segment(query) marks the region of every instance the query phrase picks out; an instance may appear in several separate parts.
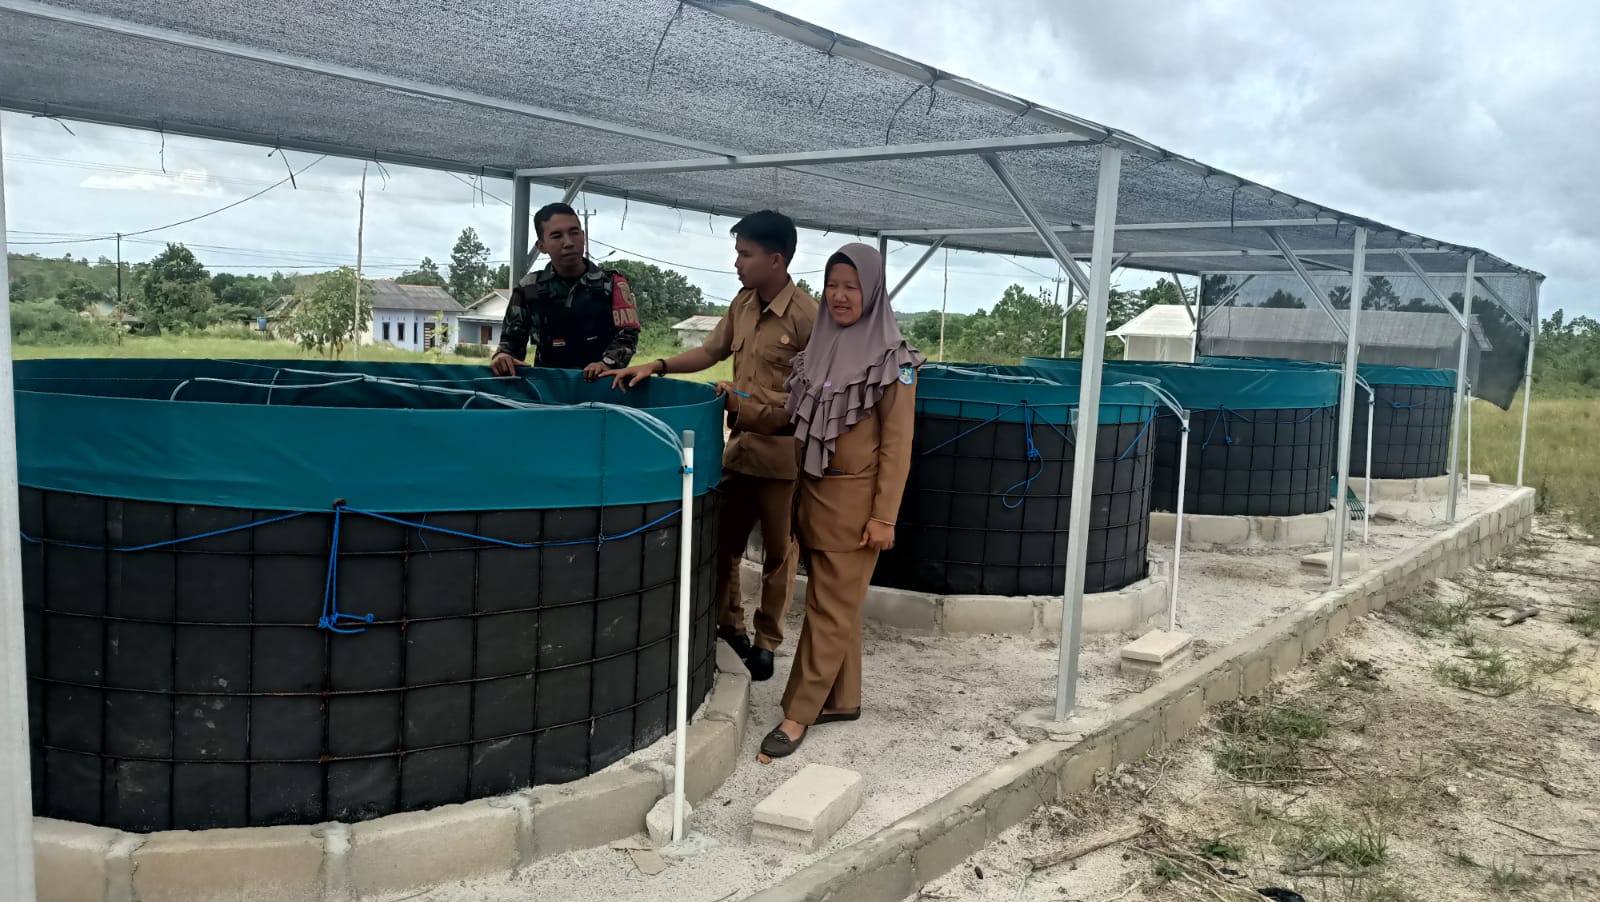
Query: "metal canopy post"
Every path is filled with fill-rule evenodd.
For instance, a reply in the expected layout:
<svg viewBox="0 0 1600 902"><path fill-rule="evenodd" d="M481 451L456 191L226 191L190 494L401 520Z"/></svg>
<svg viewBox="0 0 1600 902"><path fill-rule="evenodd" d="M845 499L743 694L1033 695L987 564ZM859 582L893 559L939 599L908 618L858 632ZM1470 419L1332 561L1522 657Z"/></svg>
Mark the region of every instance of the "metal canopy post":
<svg viewBox="0 0 1600 902"><path fill-rule="evenodd" d="M1059 264L1075 282L1086 285L1087 316L1074 457L1074 467L1068 529L1068 552L1065 576L1058 679L1055 716L1063 721L1075 707L1092 489L1097 456L1097 432L1107 314L1121 170L1122 152L1112 145L1101 146L1090 279L1083 272L1046 221L1020 189L997 156L985 154L984 159Z"/></svg>
<svg viewBox="0 0 1600 902"><path fill-rule="evenodd" d="M0 898L29 902L35 899L32 801L30 763L20 539L20 520L9 285L5 232L6 221L3 163L0 163Z"/></svg>
<svg viewBox="0 0 1600 902"><path fill-rule="evenodd" d="M1348 326L1346 333L1346 351L1342 375L1339 413L1338 470L1336 493L1333 549L1330 562L1330 582L1335 588L1341 584L1343 573L1343 555L1349 520L1348 504L1350 451L1355 413L1354 404L1360 338L1359 323L1364 291L1367 232L1365 228L1357 228L1355 232Z"/></svg>
<svg viewBox="0 0 1600 902"><path fill-rule="evenodd" d="M1374 417L1376 400L1374 387L1358 375L1357 382L1368 394L1366 440L1365 444L1363 533L1362 538L1363 546L1370 543L1370 525L1373 518L1372 498L1373 470L1373 443Z"/></svg>
<svg viewBox="0 0 1600 902"><path fill-rule="evenodd" d="M527 271L531 261L529 250L529 231L531 211L531 180L517 175L513 180L511 226L511 256L507 289L512 289Z"/></svg>
<svg viewBox="0 0 1600 902"><path fill-rule="evenodd" d="M1348 343L1349 334L1328 299L1314 282L1309 272L1296 254L1275 230L1270 228L1264 230L1281 255L1306 286L1314 299L1325 312ZM1365 240L1363 236L1361 243L1364 250ZM1359 234L1365 235L1364 230Z"/></svg>
<svg viewBox="0 0 1600 902"><path fill-rule="evenodd" d="M1520 431L1516 486L1520 489L1524 484L1524 467L1526 456L1528 425L1531 406L1532 379L1534 358L1538 328L1538 300L1539 280L1529 276L1530 296L1533 301L1532 310L1535 327L1528 330L1529 337L1524 376L1524 408L1522 414Z"/></svg>
<svg viewBox="0 0 1600 902"><path fill-rule="evenodd" d="M1461 477L1459 458L1464 411L1462 403L1466 393L1467 373L1469 358L1469 347L1472 336L1470 327L1473 289L1475 278L1475 256L1468 256L1460 322L1462 327L1458 356L1457 380L1453 402L1454 407L1448 473L1450 481L1447 503L1447 522L1453 524L1456 520ZM1425 277L1424 281L1437 297L1438 292Z"/></svg>
<svg viewBox="0 0 1600 902"><path fill-rule="evenodd" d="M924 252L888 294L888 298L892 301L900 292L946 242L946 238L940 237Z"/></svg>

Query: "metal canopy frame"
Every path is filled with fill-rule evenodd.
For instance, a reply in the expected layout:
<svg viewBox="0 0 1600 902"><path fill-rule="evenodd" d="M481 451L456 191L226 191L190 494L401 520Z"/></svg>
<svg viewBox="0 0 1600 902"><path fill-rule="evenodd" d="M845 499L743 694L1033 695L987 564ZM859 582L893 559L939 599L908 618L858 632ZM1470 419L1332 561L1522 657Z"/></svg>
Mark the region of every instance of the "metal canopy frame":
<svg viewBox="0 0 1600 902"><path fill-rule="evenodd" d="M538 167L455 158L417 146L388 152L370 147L371 137L356 122L332 139L295 137L295 128L253 130L216 121L164 119L153 107L122 109L105 100L61 102L51 81L41 82L45 96L16 96L0 83L0 108L44 116L513 179L511 282L519 280L537 254L527 242L532 183L553 184L574 197L579 190L712 214L730 212L707 193L675 198L649 190L631 191L595 179L624 175L681 176L706 172L772 169L820 179L819 186L842 186L984 214L977 222L1014 222L1010 225L951 224L912 228L865 214L848 226L797 215L800 226L871 233L883 247L890 238L931 246L900 280L898 293L940 247L1007 253L978 239L1035 235L1014 252L1055 259L1088 306L1079 420L1097 423L1111 273L1122 264L1164 273L1199 274L1174 259L1216 259L1219 271L1243 275L1296 273L1310 285L1310 266L1350 277L1352 301L1346 327L1319 291L1313 291L1346 338L1336 514L1344 525L1359 316L1367 255L1396 254L1417 272L1415 255L1438 254L1446 271L1464 256L1469 290L1479 261L1496 274L1524 274L1536 287L1542 276L1477 250L1423 237L1315 204L1178 155L1125 133L1023 100L742 0L683 0L678 4L758 32L892 77L917 93L953 97L1010 118L1010 127L1042 129L1045 133L914 142L882 145L756 153L683 135L250 44L33 0L0 0L0 20L57 27L75 50L108 35L169 48L185 59L223 58L253 72L265 66L314 80L329 79L447 108L466 108L636 142L696 157ZM1125 155L1141 157L1152 165L1128 169L1129 184L1157 184L1156 164L1208 186L1264 200L1254 211L1282 210L1284 216L1139 222L1137 216L1120 217ZM1096 429L1081 431L1074 466L1056 715L1064 719L1074 708ZM1092 221L1055 221L1038 207L1042 185L1020 184L1004 158L1014 154L1069 154L1097 144ZM28 799L0 788L0 882L15 899L31 899ZM969 179L974 159L992 171L1001 193L966 184L953 191L920 183L889 185L840 166L941 160ZM23 725L20 590L0 593L1 721ZM11 551L0 573L0 586L19 587L14 452L0 452L0 552ZM25 725L20 735L0 727L0 780L25 787L28 770ZM0 434L15 437L8 390L0 400ZM1166 238L1172 250L1148 250L1131 239L1152 234ZM1061 238L1075 234L1091 236L1089 253L1074 252ZM1338 582L1344 529L1339 528L1331 577ZM1087 173L1066 172L1085 198L1089 187ZM0 60L15 49L0 26ZM1350 249L1338 247L1341 228L1352 228ZM0 278L0 316L4 316L7 284ZM1280 261L1287 269L1264 269L1256 260ZM154 103L136 95L124 99L137 105ZM1382 236L1385 247L1368 247L1369 239ZM1314 229L1316 238L1284 231ZM1046 201L1063 186L1052 182ZM1264 230L1271 247L1258 243Z"/></svg>

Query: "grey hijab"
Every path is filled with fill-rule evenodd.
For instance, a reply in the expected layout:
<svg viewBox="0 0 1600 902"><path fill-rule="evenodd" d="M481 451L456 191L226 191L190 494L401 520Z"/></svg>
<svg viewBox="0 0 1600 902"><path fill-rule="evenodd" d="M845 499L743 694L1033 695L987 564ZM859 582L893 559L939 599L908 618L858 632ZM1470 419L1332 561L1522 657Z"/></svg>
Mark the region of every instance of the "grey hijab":
<svg viewBox="0 0 1600 902"><path fill-rule="evenodd" d="M901 377L903 368L918 369L926 359L907 344L894 317L886 292L884 262L876 249L863 243L847 244L829 258L828 268L842 261L852 264L858 273L863 297L862 316L850 327L837 326L823 303L807 347L796 356L787 386L790 394L787 406L803 449L802 468L809 476L822 477L840 436L862 419L879 403L887 387Z"/></svg>

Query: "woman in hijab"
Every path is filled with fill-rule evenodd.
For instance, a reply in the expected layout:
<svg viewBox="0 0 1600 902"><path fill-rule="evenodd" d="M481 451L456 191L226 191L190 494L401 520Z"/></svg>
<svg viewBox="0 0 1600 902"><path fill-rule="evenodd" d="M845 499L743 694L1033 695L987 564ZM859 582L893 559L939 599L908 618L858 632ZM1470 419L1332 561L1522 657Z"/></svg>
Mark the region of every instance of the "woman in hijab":
<svg viewBox="0 0 1600 902"><path fill-rule="evenodd" d="M905 342L887 299L883 259L872 246L852 242L830 257L825 271L824 314L818 317L809 345L794 358L787 406L799 440L800 474L797 496L797 534L806 558L809 576L804 625L782 703L786 719L762 741L761 752L769 758L784 757L797 749L811 725L859 719L860 707L862 605L880 552L893 545L895 524L910 464L917 370L926 359Z"/></svg>

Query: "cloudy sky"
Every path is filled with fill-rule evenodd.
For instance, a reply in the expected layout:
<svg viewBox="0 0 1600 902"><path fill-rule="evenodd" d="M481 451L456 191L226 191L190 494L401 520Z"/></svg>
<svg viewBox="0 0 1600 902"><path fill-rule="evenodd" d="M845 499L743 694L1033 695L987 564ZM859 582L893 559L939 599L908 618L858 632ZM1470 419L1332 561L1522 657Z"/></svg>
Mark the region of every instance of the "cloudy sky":
<svg viewBox="0 0 1600 902"><path fill-rule="evenodd" d="M1600 185L1594 176L1600 114L1600 6L1583 0L1524 3L1442 0L1292 4L1270 1L1065 3L1048 0L768 0L783 11L1020 96L1120 128L1195 158L1310 199L1447 241L1478 246L1547 274L1541 306L1600 316ZM113 242L81 239L160 226L246 198L286 176L285 160L262 149L75 124L9 115L3 117L8 238L14 250L93 257L114 254ZM125 259L148 259L168 240L189 243L213 271L312 271L354 262L359 163L328 158L287 184L217 216L124 241ZM396 167L369 174L364 267L373 277L394 276L427 255L442 263L463 226L476 228L499 262L507 258L509 184ZM589 197L595 254L653 258L678 266L714 300L735 292L726 220L648 208ZM992 304L1007 284L1047 285L1057 272L1046 260L951 254L948 305L961 312ZM902 309L937 309L945 295L935 266L896 301ZM803 239L797 274L818 270L825 241ZM286 163L298 170L315 158L291 152ZM1126 273L1120 283L1133 288L1149 279ZM535 189L535 204L553 198L552 191Z"/></svg>

